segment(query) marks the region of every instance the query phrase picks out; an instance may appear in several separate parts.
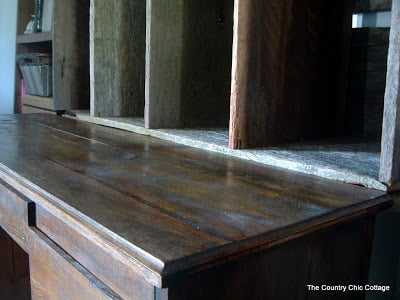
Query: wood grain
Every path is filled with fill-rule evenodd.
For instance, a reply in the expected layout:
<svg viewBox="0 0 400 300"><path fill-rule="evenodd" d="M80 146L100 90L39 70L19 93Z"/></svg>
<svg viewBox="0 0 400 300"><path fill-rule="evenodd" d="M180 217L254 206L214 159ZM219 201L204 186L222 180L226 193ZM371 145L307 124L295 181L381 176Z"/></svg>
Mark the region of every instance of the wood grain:
<svg viewBox="0 0 400 300"><path fill-rule="evenodd" d="M0 179L0 221L1 225L5 231L9 234L18 245L23 249L28 252L29 250L28 236L29 212L29 207L32 202L21 194L14 190L7 184Z"/></svg>
<svg viewBox="0 0 400 300"><path fill-rule="evenodd" d="M31 271L32 295L32 299L122 299L84 268L75 261L66 253L44 235L36 230L32 230L30 238L31 247L30 252Z"/></svg>
<svg viewBox="0 0 400 300"><path fill-rule="evenodd" d="M55 110L80 109L89 108L89 0L60 1L54 0L53 15L54 20L53 29L53 97L55 100Z"/></svg>
<svg viewBox="0 0 400 300"><path fill-rule="evenodd" d="M188 127L228 127L229 115L232 39L233 13L233 0L216 1L210 0L205 1L185 0L172 3L163 3L159 1L149 1L147 12L148 27L147 34L146 108L145 121L147 128Z"/></svg>
<svg viewBox="0 0 400 300"><path fill-rule="evenodd" d="M119 263L108 265L117 274L122 261L137 271L146 270L146 281L161 289L182 276L193 274L237 260L286 242L347 221L362 218L391 204L384 193L255 164L143 136L54 116L37 115L21 116L0 116L0 136L3 142L0 146L1 174L22 192L30 196L46 213L37 213L37 226L55 241L80 263L100 276L101 272L95 269L99 259L107 252L118 258ZM93 250L98 256L90 257ZM63 225L51 226L58 223Z"/></svg>
<svg viewBox="0 0 400 300"><path fill-rule="evenodd" d="M388 66L387 73L384 108L381 149L381 158L379 178L382 181L390 185L400 180L400 141L399 137L400 129L400 118L399 114L400 102L400 27L398 25L400 21L400 5L399 1L393 1L391 28L389 40Z"/></svg>
<svg viewBox="0 0 400 300"><path fill-rule="evenodd" d="M179 0L172 2L166 1L148 0L146 10L146 61L145 106L145 128L156 128L177 127L182 126L182 117L181 113L182 101L181 87L182 75L182 54L183 32L183 10L184 0Z"/></svg>
<svg viewBox="0 0 400 300"><path fill-rule="evenodd" d="M23 114L42 113L41 114L45 113L52 114L57 114L57 112L53 110L50 110L44 109L40 107L35 107L28 105L23 105L21 114L22 113Z"/></svg>
<svg viewBox="0 0 400 300"><path fill-rule="evenodd" d="M17 299L26 300L31 299L30 294L31 294L29 276L29 259L27 253L23 251L7 233L0 227L0 284L1 298L9 300Z"/></svg>
<svg viewBox="0 0 400 300"><path fill-rule="evenodd" d="M311 291L307 290L307 284L321 285L330 282L339 282L346 285L356 281L361 285L368 283L368 269L371 250L370 246L374 225L374 218L367 218L366 220L353 222L327 230L281 245L247 258L239 263L230 264L211 272L204 272L170 286L159 299L208 299L212 300L223 299L328 299L365 299L365 291L355 292L337 292Z"/></svg>
<svg viewBox="0 0 400 300"><path fill-rule="evenodd" d="M91 115L103 117L112 116L120 116L143 117L144 109L145 56L146 2L142 0L128 1L92 0L91 5L90 43L91 77Z"/></svg>
<svg viewBox="0 0 400 300"><path fill-rule="evenodd" d="M43 97L26 94L23 98L23 104L26 105L43 108L46 109L55 111L54 110L54 99L51 97Z"/></svg>
<svg viewBox="0 0 400 300"><path fill-rule="evenodd" d="M137 299L153 299L154 288L149 279L154 275L145 267L130 256L121 251L125 247L120 244L116 246L115 242L106 239L107 243L101 240L102 236L99 236L91 232L92 228L84 223L79 223L69 215L58 211L55 209L46 209L36 206L37 220L37 227L55 242L63 247L63 250L72 255L77 262L84 264L85 268L117 293L124 299L130 299L134 294Z"/></svg>
<svg viewBox="0 0 400 300"><path fill-rule="evenodd" d="M236 3L234 40L233 67L231 95L230 148L250 148L336 135L343 129L344 121L345 98L347 85L347 74L351 28L352 4L348 1L323 2L317 1L240 1Z"/></svg>
<svg viewBox="0 0 400 300"><path fill-rule="evenodd" d="M20 44L24 44L44 42L51 42L52 40L52 32L39 32L41 33L29 34L22 34L17 36L17 43Z"/></svg>

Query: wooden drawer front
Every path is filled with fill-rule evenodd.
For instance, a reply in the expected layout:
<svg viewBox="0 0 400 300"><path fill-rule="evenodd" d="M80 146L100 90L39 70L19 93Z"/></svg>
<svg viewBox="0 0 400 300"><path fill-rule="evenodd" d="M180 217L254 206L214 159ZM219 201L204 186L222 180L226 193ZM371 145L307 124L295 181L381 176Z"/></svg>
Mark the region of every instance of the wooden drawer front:
<svg viewBox="0 0 400 300"><path fill-rule="evenodd" d="M27 232L28 228L28 207L34 204L28 200L21 195L18 195L18 192L14 192L12 188L6 183L0 180L0 223L3 228L24 250L28 252Z"/></svg>
<svg viewBox="0 0 400 300"><path fill-rule="evenodd" d="M121 299L120 297L89 272L36 228L32 228L30 238L31 247L30 258L30 266L32 295L32 299Z"/></svg>
<svg viewBox="0 0 400 300"><path fill-rule="evenodd" d="M36 227L58 245L89 271L125 299L136 299L141 300L154 299L154 286L149 283L145 278L148 271L139 264L121 254L118 248L110 248L109 244L103 241L97 236L93 236L92 232L80 224L74 223L68 215L57 215L36 204Z"/></svg>

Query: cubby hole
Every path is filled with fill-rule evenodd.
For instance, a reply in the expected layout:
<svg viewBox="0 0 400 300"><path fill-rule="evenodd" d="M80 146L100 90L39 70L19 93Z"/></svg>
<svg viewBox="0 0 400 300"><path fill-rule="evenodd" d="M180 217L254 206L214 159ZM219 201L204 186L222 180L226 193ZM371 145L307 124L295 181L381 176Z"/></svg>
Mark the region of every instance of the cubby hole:
<svg viewBox="0 0 400 300"><path fill-rule="evenodd" d="M94 69L92 87L98 92L92 94L99 109L92 109L91 116L81 114L78 118L108 126L116 127L242 158L333 179L385 190L386 185L379 181L380 159L380 142L389 29L352 29L352 13L368 11L363 2L342 0L333 2L291 1L237 2L235 8L233 1L203 1L185 0L174 3L148 1L121 20L127 24L111 27L103 20L110 11L99 5L95 8L100 25L91 31L95 60L91 61ZM125 98L115 94L125 89L141 91L144 95ZM144 52L133 51L134 45L124 39L128 36L139 42ZM132 23L131 19L135 12L139 14L140 25ZM122 53L126 60L114 61L109 59ZM124 108L126 102L127 107L138 105L139 109L132 112ZM116 69L122 79L115 80ZM389 2L385 1L385 9L390 10ZM114 10L120 10L117 4L112 4Z"/></svg>
<svg viewBox="0 0 400 300"><path fill-rule="evenodd" d="M384 96L386 84L386 65L389 40L389 28L351 29L351 23L354 7L352 1L337 1L330 3L320 3L308 1L293 1L276 2L265 2L258 10L254 5L243 6L242 10L248 12L243 22L247 27L239 40L243 40L248 53L242 54L242 61L238 61L239 66L244 70L243 63L248 69L248 74L238 72L237 89L241 91L233 99L235 109L230 138L230 147L237 149L242 149L248 158L278 166L333 179L380 189L386 188L379 180L381 147L380 138L382 129ZM250 33L254 35L264 25L264 38L249 39ZM261 55L259 49L266 49Z"/></svg>
<svg viewBox="0 0 400 300"><path fill-rule="evenodd" d="M182 127L199 127L203 128L214 127L228 128L229 124L230 90L232 55L233 23L233 0L213 1L192 1L185 1L183 14L184 18L183 25L182 66L182 81L181 85L182 109Z"/></svg>
<svg viewBox="0 0 400 300"><path fill-rule="evenodd" d="M230 89L233 29L233 0L210 1L203 1L185 0L179 3L160 4L155 1L149 6L147 24L146 101L145 124L147 128L169 128L196 127L207 128L222 127L227 129L229 123Z"/></svg>
<svg viewBox="0 0 400 300"><path fill-rule="evenodd" d="M210 133L216 128L223 133L226 146L228 137L232 58L233 20L233 0L213 1L198 1L188 0L172 3L140 0L124 5L117 3L96 2L92 8L91 47L91 107L90 116L84 112L76 112L76 117L110 126L141 132L143 128L156 129L174 128L179 129L186 128L197 129L201 128ZM110 22L103 22L106 17L111 18Z"/></svg>
<svg viewBox="0 0 400 300"><path fill-rule="evenodd" d="M365 13L360 13L354 14L353 19L352 41L350 50L349 81L347 100L346 123L347 131L350 136L357 137L368 141L380 143L382 132L384 98L386 83L387 63L387 59L389 43L390 21L390 12L386 11L385 12Z"/></svg>

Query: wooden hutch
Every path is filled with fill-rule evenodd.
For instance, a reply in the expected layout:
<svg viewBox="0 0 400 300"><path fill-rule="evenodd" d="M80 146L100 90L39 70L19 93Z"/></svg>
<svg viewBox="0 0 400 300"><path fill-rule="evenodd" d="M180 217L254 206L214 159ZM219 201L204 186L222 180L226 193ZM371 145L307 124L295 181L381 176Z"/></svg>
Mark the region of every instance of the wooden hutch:
<svg viewBox="0 0 400 300"><path fill-rule="evenodd" d="M378 212L391 206L400 182L399 146L400 1L220 0L131 1L127 0L53 1L53 25L51 33L22 34L34 6L33 1L19 0L18 53L46 51L53 57L53 97L49 99L36 98L27 104L29 114L0 116L0 237L2 270L0 287L10 299L236 299L364 299L365 289L351 292L317 291L308 287L339 284L367 286L375 216ZM352 13L381 10L392 11L391 28L352 29ZM52 115L30 113L51 111Z"/></svg>

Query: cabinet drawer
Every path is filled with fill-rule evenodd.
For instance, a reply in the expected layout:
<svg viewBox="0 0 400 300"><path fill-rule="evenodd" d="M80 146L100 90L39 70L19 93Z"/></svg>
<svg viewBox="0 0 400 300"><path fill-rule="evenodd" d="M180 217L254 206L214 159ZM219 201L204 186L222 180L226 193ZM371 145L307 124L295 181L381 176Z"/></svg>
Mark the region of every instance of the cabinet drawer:
<svg viewBox="0 0 400 300"><path fill-rule="evenodd" d="M122 299L103 283L83 267L36 228L30 229L30 270L32 293L32 299Z"/></svg>
<svg viewBox="0 0 400 300"><path fill-rule="evenodd" d="M55 210L36 205L35 209L36 215L36 228L46 235L50 239L70 255L78 262L123 298L143 300L150 299L154 299L154 287L146 280L149 270L144 267L138 262L125 254L124 250L121 249L107 240L103 236L93 232L96 228L88 227L83 223L79 222L63 211Z"/></svg>
<svg viewBox="0 0 400 300"><path fill-rule="evenodd" d="M28 251L27 233L28 227L28 212L33 206L33 202L21 195L10 186L6 183L0 180L0 223L4 230L26 251Z"/></svg>

